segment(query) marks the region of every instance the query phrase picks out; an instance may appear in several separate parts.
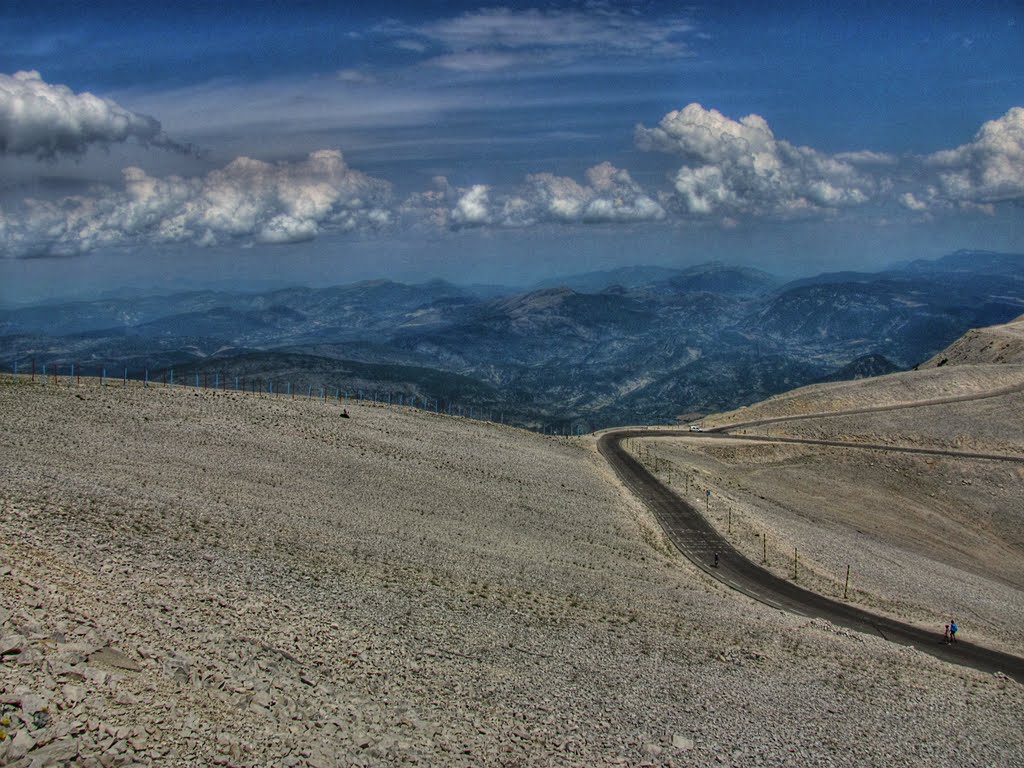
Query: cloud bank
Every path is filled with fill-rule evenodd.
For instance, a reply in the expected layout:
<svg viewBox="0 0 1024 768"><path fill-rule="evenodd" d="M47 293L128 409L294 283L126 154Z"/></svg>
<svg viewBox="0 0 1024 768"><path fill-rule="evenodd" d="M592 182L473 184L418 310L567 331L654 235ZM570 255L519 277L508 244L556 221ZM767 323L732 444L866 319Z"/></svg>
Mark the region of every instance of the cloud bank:
<svg viewBox="0 0 1024 768"><path fill-rule="evenodd" d="M388 207L390 185L347 167L339 150L321 150L298 162L273 164L243 157L202 177L187 179L175 176L154 178L135 166L123 170L124 190L101 195L65 197L54 201L28 199L19 212L0 211L0 252L9 257L65 256L78 254L98 247L136 241L159 242L188 242L203 246L241 239L270 244L293 243L312 239L324 229L348 231L386 226L392 218Z"/></svg>
<svg viewBox="0 0 1024 768"><path fill-rule="evenodd" d="M641 150L668 153L682 158L682 166L671 175L672 193L667 203L686 215L722 217L819 215L872 202L897 206L916 214L950 207L993 214L995 204L1024 202L1024 108L1014 107L1001 117L985 123L970 143L931 154L898 156L866 150L831 154L777 139L765 119L753 113L736 121L694 102L683 109L668 113L655 128L638 125L633 138Z"/></svg>
<svg viewBox="0 0 1024 768"><path fill-rule="evenodd" d="M543 223L588 224L656 221L666 217L665 209L632 179L628 172L605 162L591 168L586 173L588 183L582 184L570 178L547 173L529 174L521 186L508 192L499 192L488 185L477 184L467 188L452 187L444 176L435 178L433 190L411 196L403 207L404 212L418 219L426 219L439 228L455 229L480 226L525 227Z"/></svg>
<svg viewBox="0 0 1024 768"><path fill-rule="evenodd" d="M931 191L931 197L956 203L987 205L1004 202L1019 202L1024 200L1024 108L1014 106L1001 118L984 123L971 142L953 149L938 152L924 158L926 166L936 172L938 177Z"/></svg>
<svg viewBox="0 0 1024 768"><path fill-rule="evenodd" d="M151 117L129 111L113 101L87 92L75 93L66 86L47 84L36 71L20 71L12 75L0 74L0 155L33 155L39 158L51 158L61 154L80 155L93 145L108 145L133 139L141 143L185 151L189 149L172 141L164 134L158 121Z"/></svg>
<svg viewBox="0 0 1024 768"><path fill-rule="evenodd" d="M544 224L605 225L716 218L726 227L745 219L825 216L870 205L876 213L885 208L925 221L940 209L992 213L999 204L1024 202L1024 108L1017 107L983 125L970 143L929 155L898 156L866 150L831 154L777 138L764 118L754 114L735 120L695 103L665 115L655 128L638 125L633 133L637 148L672 156L668 188L647 191L627 170L606 162L590 167L582 181L545 171L526 176L520 184L501 188L483 182L460 188L437 176L431 189L394 203L390 184L348 167L339 150L321 150L300 161L270 163L243 156L198 178L156 177L135 166L123 170L123 187L49 199L30 198L0 211L0 257L16 258L75 255L102 246L137 243L188 243L210 245L231 242L282 244L308 241L325 232L380 230L399 221L448 231L481 227L520 228ZM83 151L88 145L133 139L158 143L162 135L157 121L125 111L113 102L44 83L36 73L0 76L0 150L43 157ZM40 106L41 93L62 97ZM57 120L78 109L78 119Z"/></svg>
<svg viewBox="0 0 1024 768"><path fill-rule="evenodd" d="M654 129L638 125L635 130L636 145L643 150L665 152L683 157L683 163L672 179L676 201L684 212L697 215L720 214L788 215L824 212L867 202L877 190L878 182L872 175L859 169L858 162L878 163L888 158L872 153L848 153L842 156L823 153L809 147L797 146L776 138L765 119L753 113L735 122L716 111L692 102L682 110L669 112Z"/></svg>

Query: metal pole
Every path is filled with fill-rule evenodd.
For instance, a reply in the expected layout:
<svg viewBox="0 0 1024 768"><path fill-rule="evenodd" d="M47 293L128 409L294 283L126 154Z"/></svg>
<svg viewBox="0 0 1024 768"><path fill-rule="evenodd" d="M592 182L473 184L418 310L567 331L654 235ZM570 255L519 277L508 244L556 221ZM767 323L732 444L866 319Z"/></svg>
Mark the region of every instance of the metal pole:
<svg viewBox="0 0 1024 768"><path fill-rule="evenodd" d="M844 588L844 600L848 598L848 590L850 570L850 566L848 563L846 571L846 578Z"/></svg>
<svg viewBox="0 0 1024 768"><path fill-rule="evenodd" d="M798 580L798 557L797 550L798 549L794 548L794 580Z"/></svg>

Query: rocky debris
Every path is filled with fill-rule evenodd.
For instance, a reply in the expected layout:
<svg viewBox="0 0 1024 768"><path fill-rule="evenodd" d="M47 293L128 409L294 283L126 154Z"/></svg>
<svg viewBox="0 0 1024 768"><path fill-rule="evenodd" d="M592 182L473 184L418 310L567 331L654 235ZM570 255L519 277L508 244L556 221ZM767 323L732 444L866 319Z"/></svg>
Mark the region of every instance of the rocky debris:
<svg viewBox="0 0 1024 768"><path fill-rule="evenodd" d="M92 665L99 666L104 666L117 669L135 672L139 671L141 667L123 652L114 647L106 646L89 654L87 658Z"/></svg>
<svg viewBox="0 0 1024 768"><path fill-rule="evenodd" d="M21 654L25 649L27 642L26 638L21 635L10 635L5 637L0 637L0 656L15 655Z"/></svg>
<svg viewBox="0 0 1024 768"><path fill-rule="evenodd" d="M0 487L0 646L11 649L0 656L0 765L171 766L579 765L678 765L1007 764L1024 760L1023 688L1011 680L957 668L880 641L768 610L723 592L660 545L656 525L623 494L585 447L424 415L362 408L340 435L313 405L276 401L178 393L92 390L86 402L48 392L37 413L0 386L0 463L7 473ZM58 408L69 408L70 440L44 445L34 439Z"/></svg>

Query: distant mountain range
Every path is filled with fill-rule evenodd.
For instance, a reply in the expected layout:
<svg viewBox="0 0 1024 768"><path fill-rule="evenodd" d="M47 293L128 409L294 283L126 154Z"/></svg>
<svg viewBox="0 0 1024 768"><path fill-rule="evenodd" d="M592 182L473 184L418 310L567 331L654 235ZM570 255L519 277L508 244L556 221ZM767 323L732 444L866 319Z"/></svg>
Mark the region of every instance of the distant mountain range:
<svg viewBox="0 0 1024 768"><path fill-rule="evenodd" d="M882 272L825 274L786 283L762 271L713 263L678 270L643 266L573 276L522 291L458 286L441 281L410 285L383 280L320 289L292 288L256 293L201 291L135 298L122 297L0 310L0 365L77 365L89 373L104 365L161 379L172 367L180 378L204 373L225 382L244 377L249 383L356 392L458 405L526 426L583 429L626 423L667 423L678 416L731 409L807 383L852 378L909 368L925 361L973 327L1003 324L1024 313L1024 256L962 250L933 261L918 261Z"/></svg>

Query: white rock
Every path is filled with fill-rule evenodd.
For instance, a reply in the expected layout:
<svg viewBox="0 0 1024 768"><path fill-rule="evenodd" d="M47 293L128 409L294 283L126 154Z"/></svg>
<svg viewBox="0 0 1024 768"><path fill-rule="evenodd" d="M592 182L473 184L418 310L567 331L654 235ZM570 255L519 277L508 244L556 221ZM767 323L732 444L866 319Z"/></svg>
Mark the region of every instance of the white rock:
<svg viewBox="0 0 1024 768"><path fill-rule="evenodd" d="M24 755L36 745L36 741L29 734L27 730L23 728L15 735L11 745L13 755L17 757Z"/></svg>
<svg viewBox="0 0 1024 768"><path fill-rule="evenodd" d="M680 734L674 734L672 740L672 745L675 749L682 750L692 750L695 745L693 739Z"/></svg>
<svg viewBox="0 0 1024 768"><path fill-rule="evenodd" d="M24 636L15 634L6 636L0 639L0 656L11 655L21 654L25 649L27 641Z"/></svg>

